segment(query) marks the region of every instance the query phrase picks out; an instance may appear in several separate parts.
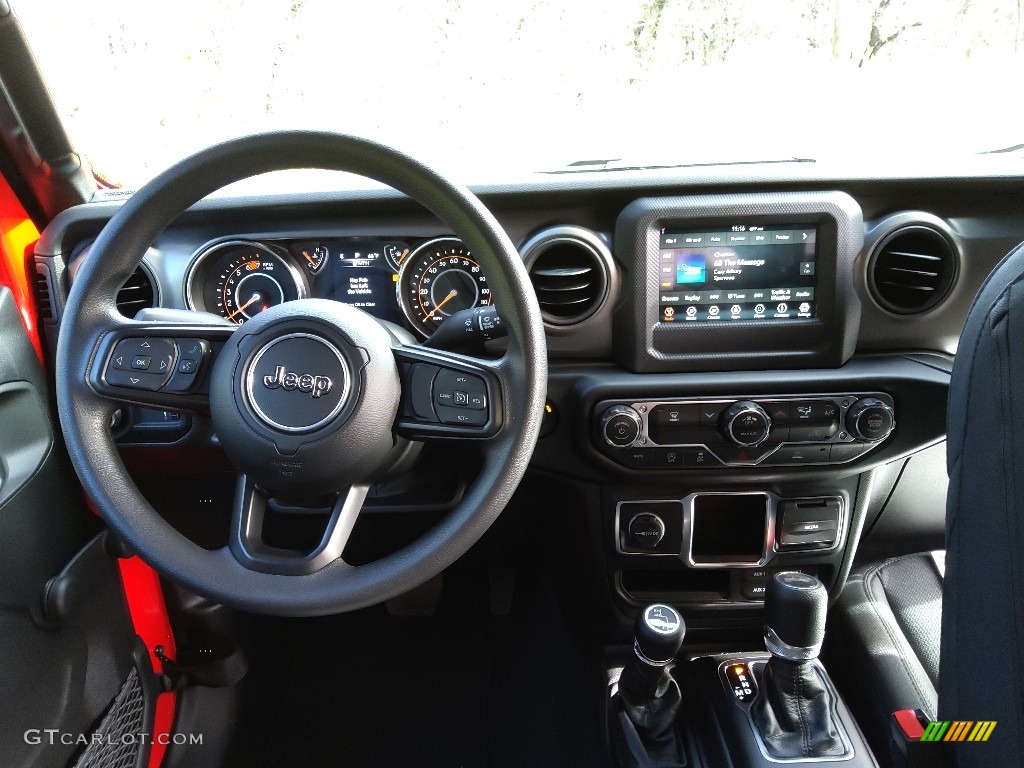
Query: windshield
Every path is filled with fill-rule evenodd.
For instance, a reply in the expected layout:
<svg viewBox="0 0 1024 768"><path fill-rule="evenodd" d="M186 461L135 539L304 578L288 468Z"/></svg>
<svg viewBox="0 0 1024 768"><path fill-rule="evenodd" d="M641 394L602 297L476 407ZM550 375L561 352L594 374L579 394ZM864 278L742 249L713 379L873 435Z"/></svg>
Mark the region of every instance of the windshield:
<svg viewBox="0 0 1024 768"><path fill-rule="evenodd" d="M103 0L22 0L14 4L73 139L100 177L115 185L137 187L176 160L220 140L263 130L302 127L356 133L397 147L467 181L495 180L510 173L575 168L742 162L910 154L943 156L999 149L1021 141L1022 3L981 0L575 0L414 0L253 2L245 0Z"/></svg>

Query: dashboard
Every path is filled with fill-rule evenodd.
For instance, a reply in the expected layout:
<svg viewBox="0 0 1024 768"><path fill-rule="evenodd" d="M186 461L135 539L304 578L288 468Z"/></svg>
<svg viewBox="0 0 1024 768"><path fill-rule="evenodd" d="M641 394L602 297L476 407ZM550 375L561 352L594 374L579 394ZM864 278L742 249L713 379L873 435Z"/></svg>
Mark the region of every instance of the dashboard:
<svg viewBox="0 0 1024 768"><path fill-rule="evenodd" d="M507 512L557 538L562 556L588 567L619 606L666 600L719 614L758 606L768 574L782 567L812 571L834 589L841 586L855 559L942 546L945 484L944 417L952 359L969 305L988 272L1024 238L1024 179L978 160L962 168L894 170L893 166L828 172L801 164L565 174L473 189L508 232L527 268L544 318L549 358L547 414L519 505ZM426 340L459 309L503 305L473 254L427 211L389 190L205 200L186 212L156 240L119 296L125 315L145 306L210 312L240 324L273 304L307 296L348 303ZM35 260L51 350L76 264L89 257L89 244L121 202L102 198L59 215L36 246ZM142 410L126 415L116 434L125 455L143 474L159 475L161 463L207 472L216 440L204 418ZM380 488L372 501L384 509L445 509L457 500L469 460L444 447L428 471L431 493ZM204 505L175 489L175 506L203 515ZM206 499L218 494L198 473L189 487ZM487 354L501 354L499 341L487 343Z"/></svg>

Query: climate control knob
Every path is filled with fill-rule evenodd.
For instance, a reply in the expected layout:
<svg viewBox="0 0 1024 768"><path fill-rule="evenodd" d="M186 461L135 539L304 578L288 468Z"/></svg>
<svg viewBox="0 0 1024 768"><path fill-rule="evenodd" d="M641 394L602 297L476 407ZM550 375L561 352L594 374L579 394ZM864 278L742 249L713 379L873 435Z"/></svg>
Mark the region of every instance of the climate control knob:
<svg viewBox="0 0 1024 768"><path fill-rule="evenodd" d="M854 403L849 409L846 416L847 429L853 437L862 442L877 442L886 438L892 431L895 425L893 409L885 402L877 398L863 398Z"/></svg>
<svg viewBox="0 0 1024 768"><path fill-rule="evenodd" d="M724 436L729 440L742 447L752 447L758 445L768 437L771 427L771 419L761 406L752 401L738 401L729 407L722 415L720 422L720 428Z"/></svg>
<svg viewBox="0 0 1024 768"><path fill-rule="evenodd" d="M613 447L626 447L630 445L640 436L642 429L642 420L638 413L631 407L622 405L617 405L609 408L603 413L600 423L600 428L605 441Z"/></svg>

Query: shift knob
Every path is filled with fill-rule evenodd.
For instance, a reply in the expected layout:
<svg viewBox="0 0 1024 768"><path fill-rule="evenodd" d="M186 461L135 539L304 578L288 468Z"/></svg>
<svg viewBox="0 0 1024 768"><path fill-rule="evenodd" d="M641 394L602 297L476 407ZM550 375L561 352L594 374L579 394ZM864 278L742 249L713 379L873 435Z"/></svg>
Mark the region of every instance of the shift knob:
<svg viewBox="0 0 1024 768"><path fill-rule="evenodd" d="M653 604L641 610L637 617L634 628L635 638L634 649L641 660L653 665L664 665L672 661L682 645L686 629L685 624L680 614L668 605L660 604Z"/></svg>
<svg viewBox="0 0 1024 768"><path fill-rule="evenodd" d="M619 681L619 690L632 704L641 705L656 699L663 681L667 676L665 668L674 658L681 646L685 635L685 624L679 613L669 606L662 604L653 604L642 609L638 615L634 627L634 653L624 668Z"/></svg>
<svg viewBox="0 0 1024 768"><path fill-rule="evenodd" d="M818 656L824 637L828 594L823 584L816 577L793 571L775 573L768 583L765 595L765 611L764 636L766 648L773 656L793 662L810 661Z"/></svg>

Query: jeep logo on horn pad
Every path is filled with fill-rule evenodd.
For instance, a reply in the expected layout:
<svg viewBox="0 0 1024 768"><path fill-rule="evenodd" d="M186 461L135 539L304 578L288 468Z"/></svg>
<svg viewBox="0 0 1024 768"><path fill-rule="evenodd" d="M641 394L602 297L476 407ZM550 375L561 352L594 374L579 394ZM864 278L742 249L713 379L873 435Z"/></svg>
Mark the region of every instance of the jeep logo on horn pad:
<svg viewBox="0 0 1024 768"><path fill-rule="evenodd" d="M340 414L348 401L352 380L350 364L337 346L322 336L306 332L289 333L270 341L253 355L243 371L242 382L245 402L251 415L275 431L287 433L311 432L327 426Z"/></svg>
<svg viewBox="0 0 1024 768"><path fill-rule="evenodd" d="M288 391L298 390L305 393L311 393L312 398L318 398L332 390L333 382L329 376L315 375L307 373L299 374L287 371L284 366L276 366L274 375L267 375L263 377L264 386L270 389L282 388Z"/></svg>

